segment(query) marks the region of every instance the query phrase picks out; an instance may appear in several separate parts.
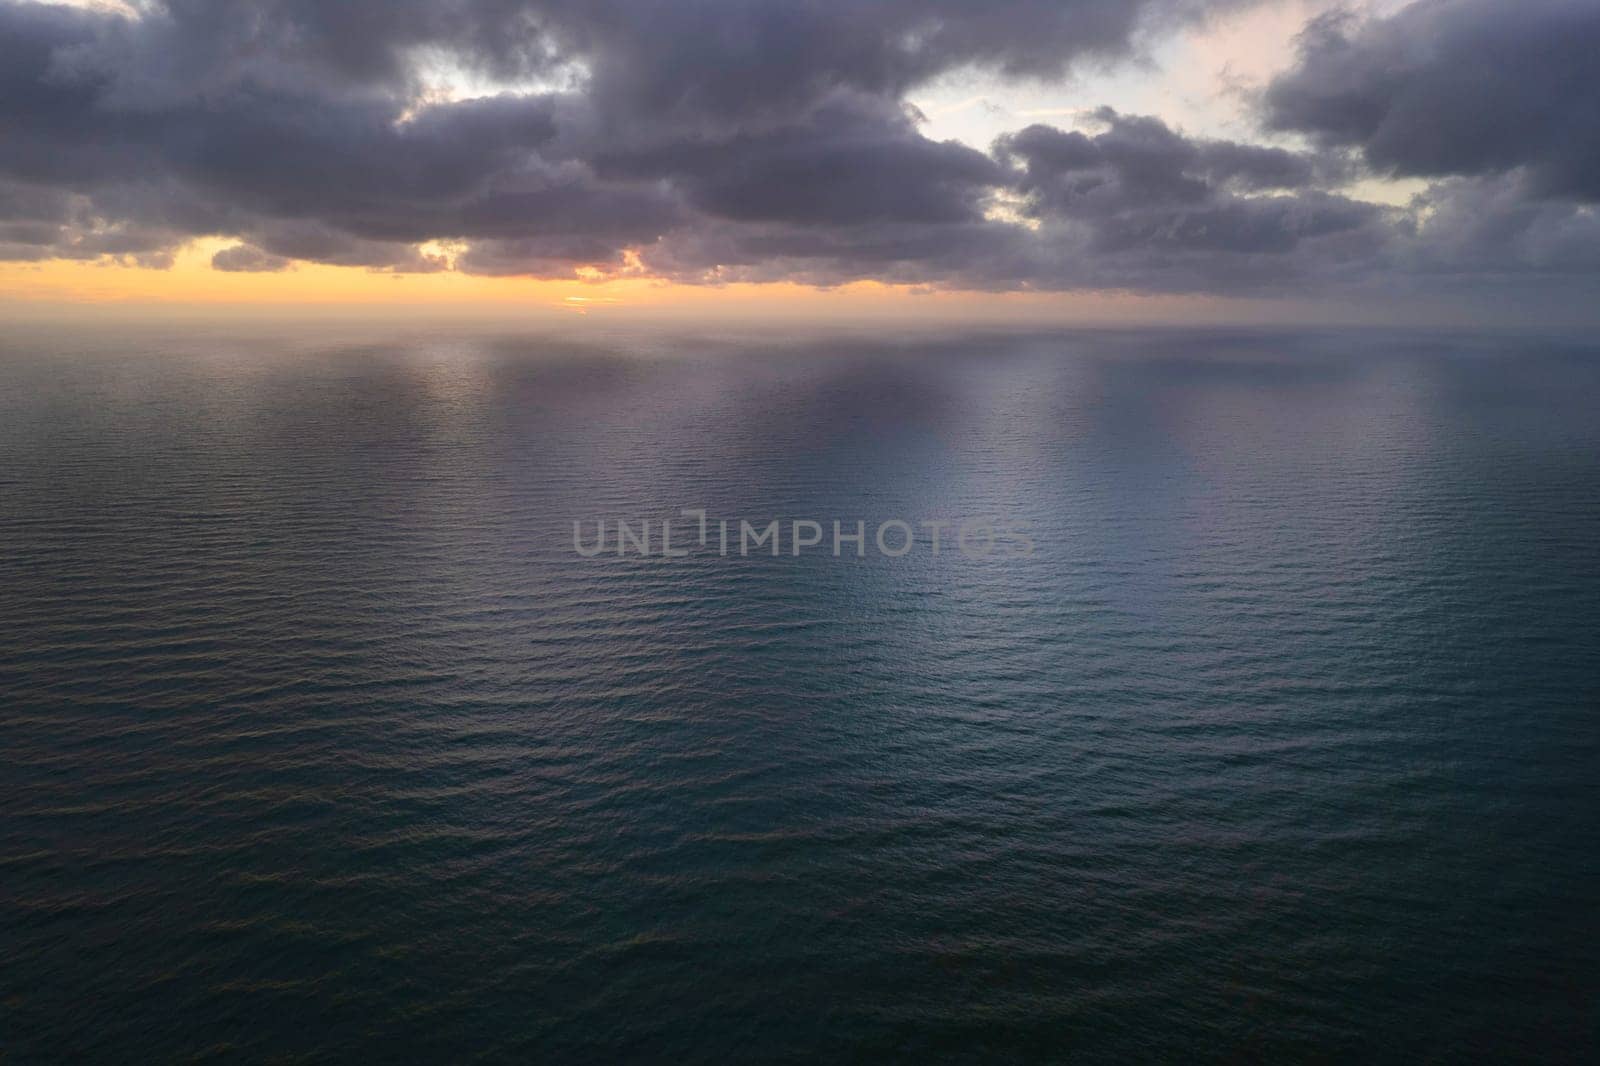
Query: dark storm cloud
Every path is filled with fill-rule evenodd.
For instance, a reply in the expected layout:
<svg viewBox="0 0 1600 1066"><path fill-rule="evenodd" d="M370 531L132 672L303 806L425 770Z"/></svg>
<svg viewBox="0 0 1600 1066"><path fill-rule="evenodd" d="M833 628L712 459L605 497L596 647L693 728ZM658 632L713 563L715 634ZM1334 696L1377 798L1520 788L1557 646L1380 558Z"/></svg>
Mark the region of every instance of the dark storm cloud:
<svg viewBox="0 0 1600 1066"><path fill-rule="evenodd" d="M1600 215L1590 206L1564 199L1531 195L1523 174L1494 178L1454 179L1434 185L1420 200L1428 218L1424 232L1397 245L1411 272L1435 275L1584 275L1600 283ZM1600 299L1600 286L1590 298Z"/></svg>
<svg viewBox="0 0 1600 1066"><path fill-rule="evenodd" d="M601 174L670 179L695 207L718 217L744 221L779 221L840 226L884 223L957 223L978 220L987 194L1003 180L1000 168L989 156L956 143L937 143L921 135L902 109L844 97L814 111L803 122L731 137L686 139L638 150L602 154L597 161Z"/></svg>
<svg viewBox="0 0 1600 1066"><path fill-rule="evenodd" d="M1322 193L1299 197L1226 200L1197 209L1144 211L1120 214L1104 222L1096 231L1096 250L1114 252L1140 247L1247 253L1291 252L1300 241L1357 229L1370 222L1379 213L1373 206Z"/></svg>
<svg viewBox="0 0 1600 1066"><path fill-rule="evenodd" d="M1272 126L1308 137L1314 150L1191 138L1155 119L1102 110L1088 131L1032 126L1001 137L989 152L928 138L905 94L945 72L975 67L1009 77L1062 75L1078 61L1130 55L1142 33L1248 0L699 0L148 0L130 16L0 0L0 259L108 258L159 266L195 235L237 238L212 261L217 270L276 270L300 260L402 272L443 270L549 276L642 271L687 281L796 280L828 285L862 278L962 287L1247 292L1458 272L1594 272L1592 217L1571 202L1596 199L1596 96L1577 78L1599 43L1592 2L1427 0L1386 21L1321 20L1305 34L1299 61L1263 98ZM1441 179L1412 209L1383 208L1339 193L1366 172ZM471 100L438 100L425 90L442 68L501 88Z"/></svg>
<svg viewBox="0 0 1600 1066"><path fill-rule="evenodd" d="M546 75L580 65L589 77L590 93L621 120L678 113L696 122L768 114L785 120L841 87L888 98L954 67L975 63L1011 74L1059 74L1079 56L1125 53L1135 32L1148 21L1192 17L1239 0L831 0L698 0L688 4L650 0L245 0L168 0L154 7L150 38L176 60L171 66L187 84L249 66L348 84L388 85L406 80L418 49L450 54L479 71L503 77Z"/></svg>
<svg viewBox="0 0 1600 1066"><path fill-rule="evenodd" d="M432 48L462 56L483 72L512 77L548 69L554 60L541 30L541 5L514 0L178 0L161 0L150 6L150 43L169 50L176 70L191 84L197 75L227 77L231 69L254 65L258 73L266 66L348 84L389 85L407 79L413 51Z"/></svg>
<svg viewBox="0 0 1600 1066"><path fill-rule="evenodd" d="M1032 213L1100 216L1126 209L1208 203L1226 189L1242 192L1308 187L1318 175L1315 159L1281 149L1185 138L1154 118L1122 115L1105 107L1096 116L1107 128L1096 136L1037 124L1001 138L995 147L1001 159L1021 165L1016 187L1029 195Z"/></svg>
<svg viewBox="0 0 1600 1066"><path fill-rule="evenodd" d="M629 118L681 118L697 124L768 118L786 122L842 88L889 99L940 73L967 64L990 66L1010 74L1058 74L1080 56L1124 52L1143 17L1158 13L1177 13L1187 5L1146 0L911 0L804 0L786 3L712 0L689 5L617 0L578 0L546 7L542 24L590 67L593 91L600 104Z"/></svg>
<svg viewBox="0 0 1600 1066"><path fill-rule="evenodd" d="M363 239L336 228L314 221L293 220L271 222L252 229L243 234L254 247L266 255L289 260L305 260L343 266L358 266L376 270L423 273L445 270L448 264L440 257L426 255L413 244L401 242Z"/></svg>
<svg viewBox="0 0 1600 1066"><path fill-rule="evenodd" d="M1303 34L1298 65L1273 83L1264 99L1271 126L1309 134L1326 144L1356 148L1373 168L1396 175L1425 177L1484 176L1525 168L1533 193L1600 200L1600 94L1595 91L1596 57L1600 55L1600 4L1586 0L1422 0L1388 19L1357 25L1346 17L1323 17Z"/></svg>
<svg viewBox="0 0 1600 1066"><path fill-rule="evenodd" d="M1290 256L1308 242L1366 232L1368 244L1381 240L1382 210L1314 188L1326 166L1316 158L1275 148L1185 138L1154 118L1122 115L1105 108L1096 115L1105 128L1095 135L1035 125L999 139L995 154L1013 168L1015 189L1023 196L1021 212L1039 224L1039 241L1059 244L1058 283L1121 283L1146 277L1140 287L1232 289L1244 282L1303 280L1306 264Z"/></svg>

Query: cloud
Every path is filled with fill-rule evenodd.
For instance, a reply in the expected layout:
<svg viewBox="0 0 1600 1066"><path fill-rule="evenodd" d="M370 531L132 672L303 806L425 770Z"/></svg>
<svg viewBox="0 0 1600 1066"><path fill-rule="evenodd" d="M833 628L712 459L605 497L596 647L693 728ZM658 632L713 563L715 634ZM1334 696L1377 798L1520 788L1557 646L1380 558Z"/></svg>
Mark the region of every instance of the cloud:
<svg viewBox="0 0 1600 1066"><path fill-rule="evenodd" d="M1317 157L1274 148L1184 137L1154 118L1101 109L1096 116L1104 128L1093 134L1036 124L998 139L995 154L1010 167L1022 214L1039 225L1034 239L1053 248L1056 270L1035 279L1035 284L1077 285L1220 291L1304 283L1315 271L1317 256L1304 254L1320 241L1342 249L1382 245L1388 220L1383 209L1318 189L1331 166Z"/></svg>
<svg viewBox="0 0 1600 1066"><path fill-rule="evenodd" d="M837 226L901 223L962 223L980 219L987 194L1003 180L999 166L986 154L953 142L937 143L921 135L903 109L845 96L817 109L798 122L753 133L681 139L636 149L602 151L597 160L602 175L669 180L694 208L720 218L752 222L780 221Z"/></svg>
<svg viewBox="0 0 1600 1066"><path fill-rule="evenodd" d="M1421 198L1422 220L1414 233L1396 249L1406 257L1409 273L1440 276L1577 275L1600 283L1600 213L1588 205L1531 194L1524 174L1489 178L1455 178L1435 185Z"/></svg>
<svg viewBox="0 0 1600 1066"><path fill-rule="evenodd" d="M1095 116L1106 128L1096 136L1037 124L1000 138L995 147L1000 158L1020 166L1016 187L1029 196L1035 216L1055 214L1099 216L1125 209L1207 203L1222 193L1306 188L1317 180L1318 160L1278 148L1184 138L1157 118L1123 115L1104 107Z"/></svg>
<svg viewBox="0 0 1600 1066"><path fill-rule="evenodd" d="M283 257L272 255L251 245L241 244L220 250L214 254L211 263L213 269L226 272L276 272L286 270L292 261Z"/></svg>
<svg viewBox="0 0 1600 1066"><path fill-rule="evenodd" d="M101 258L159 266L197 235L238 240L213 258L216 270L275 270L303 260L388 271L579 277L649 274L693 283L784 280L830 285L863 278L950 287L1272 293L1518 273L1592 276L1600 112L1582 79L1600 41L1590 0L1423 0L1387 19L1321 18L1306 29L1296 61L1261 97L1265 126L1308 147L1191 137L1156 118L1101 108L1083 130L1034 125L1004 135L988 150L930 139L905 94L939 76L978 68L1000 78L1059 77L1082 63L1129 60L1156 31L1254 0L802 0L706 0L693 4L616 0L147 0L132 15L0 0L0 259ZM1435 183L1408 208L1361 202L1351 182L1374 175L1421 177Z"/></svg>
<svg viewBox="0 0 1600 1066"><path fill-rule="evenodd" d="M1418 177L1487 176L1523 169L1530 193L1590 201L1600 200L1600 99L1593 90L1595 57L1600 54L1600 6L1589 0L1421 0L1390 18L1359 23L1346 16L1324 16L1302 34L1298 64L1271 84L1264 101L1271 128L1308 134L1326 145L1357 149L1368 166L1387 174Z"/></svg>

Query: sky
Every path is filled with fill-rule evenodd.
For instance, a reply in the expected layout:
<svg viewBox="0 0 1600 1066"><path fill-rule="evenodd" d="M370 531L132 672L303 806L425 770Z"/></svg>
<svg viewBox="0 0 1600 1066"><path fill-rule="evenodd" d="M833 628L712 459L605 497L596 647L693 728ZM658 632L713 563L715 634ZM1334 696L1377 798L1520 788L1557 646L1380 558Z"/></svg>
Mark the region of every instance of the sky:
<svg viewBox="0 0 1600 1066"><path fill-rule="evenodd" d="M676 0L92 0L55 4L0 0L0 308L269 307L494 308L566 315L890 316L1025 321L1432 321L1593 323L1600 319L1600 119L1600 0Z"/></svg>

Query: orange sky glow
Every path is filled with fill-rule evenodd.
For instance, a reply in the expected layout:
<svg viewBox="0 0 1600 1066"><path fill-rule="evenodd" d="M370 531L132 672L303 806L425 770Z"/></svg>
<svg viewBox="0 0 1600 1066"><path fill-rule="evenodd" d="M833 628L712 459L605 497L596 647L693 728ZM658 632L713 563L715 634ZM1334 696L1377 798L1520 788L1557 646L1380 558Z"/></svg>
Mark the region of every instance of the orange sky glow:
<svg viewBox="0 0 1600 1066"><path fill-rule="evenodd" d="M368 310L385 313L496 312L570 317L625 318L636 315L728 318L819 315L870 318L1039 322L1113 322L1253 318L1265 310L1254 302L1197 297L1085 292L959 292L864 281L825 289L792 283L688 285L641 277L596 281L474 276L454 271L423 274L403 274L302 262L280 272L230 272L212 269L211 256L233 241L202 238L183 249L170 269L156 269L116 263L62 260L0 263L0 308L14 315L71 305L90 313L140 310L155 314L181 309L262 310L278 307Z"/></svg>

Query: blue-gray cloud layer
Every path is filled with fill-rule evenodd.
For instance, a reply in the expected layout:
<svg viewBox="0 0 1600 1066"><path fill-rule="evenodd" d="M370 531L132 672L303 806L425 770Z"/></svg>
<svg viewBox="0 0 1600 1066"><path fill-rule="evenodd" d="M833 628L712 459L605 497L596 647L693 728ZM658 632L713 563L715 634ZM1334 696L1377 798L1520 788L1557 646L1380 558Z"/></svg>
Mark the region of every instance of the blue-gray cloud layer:
<svg viewBox="0 0 1600 1066"><path fill-rule="evenodd" d="M421 244L454 241L456 270L565 277L580 269L641 269L688 281L793 279L826 284L861 278L967 287L1212 292L1299 292L1539 275L1590 284L1600 266L1593 203L1600 198L1600 98L1588 69L1600 48L1600 5L1591 0L1424 0L1383 21L1322 18L1306 29L1297 61L1260 99L1263 127L1296 148L1191 139L1153 119L1102 109L1088 132L1033 126L1006 134L986 151L927 138L905 95L941 73L977 66L1007 77L1059 76L1083 60L1128 56L1140 36L1245 0L708 0L693 4L604 0L148 0L131 16L0 0L0 259L117 258L160 267L193 235L228 235L244 243L215 257L218 270L280 270L296 259L411 272L449 267ZM455 102L431 102L423 88L438 64L520 90ZM1407 209L1367 203L1347 191L1362 176L1423 178L1431 187Z"/></svg>

